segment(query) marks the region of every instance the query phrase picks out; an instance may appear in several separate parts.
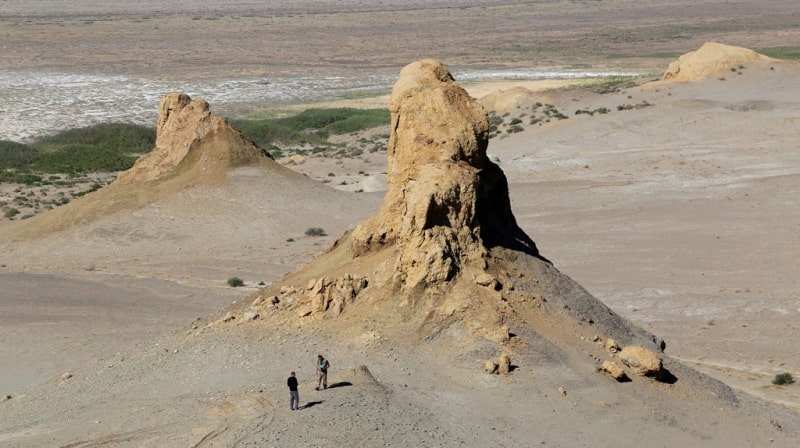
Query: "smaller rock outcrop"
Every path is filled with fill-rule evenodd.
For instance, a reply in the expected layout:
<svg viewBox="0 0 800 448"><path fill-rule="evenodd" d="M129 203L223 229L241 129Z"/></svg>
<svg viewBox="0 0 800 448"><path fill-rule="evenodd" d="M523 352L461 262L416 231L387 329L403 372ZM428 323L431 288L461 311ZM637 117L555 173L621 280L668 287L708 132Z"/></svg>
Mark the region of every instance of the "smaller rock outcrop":
<svg viewBox="0 0 800 448"><path fill-rule="evenodd" d="M226 173L228 168L257 162L261 157L270 156L243 134L229 125L226 120L212 113L209 105L205 100L192 98L182 93L168 93L160 100L157 127L156 147L149 153L139 159L131 169L119 176L117 183L150 181L175 176L188 171L196 171L200 179L212 180Z"/></svg>
<svg viewBox="0 0 800 448"><path fill-rule="evenodd" d="M341 314L347 304L352 303L360 292L367 287L368 283L366 278L346 274L338 278L333 278L325 276L309 283L307 296L310 298L312 311L317 312L331 312L336 315Z"/></svg>
<svg viewBox="0 0 800 448"><path fill-rule="evenodd" d="M628 379L626 374L622 368L619 365L612 361L604 361L600 369L602 371L608 373L611 377L620 382L624 381Z"/></svg>
<svg viewBox="0 0 800 448"><path fill-rule="evenodd" d="M666 81L689 82L717 76L721 74L755 62L773 62L777 60L768 57L746 48L726 45L712 42L708 42L701 46L698 50L684 54L670 64L661 78Z"/></svg>
<svg viewBox="0 0 800 448"><path fill-rule="evenodd" d="M633 370L639 376L649 377L657 379L661 379L663 375L662 359L652 351L640 346L626 346L619 352L619 358L622 362Z"/></svg>
<svg viewBox="0 0 800 448"><path fill-rule="evenodd" d="M138 209L158 200L199 185L220 185L228 181L228 172L242 166L259 166L265 169L288 172L288 170L275 162L268 153L239 131L230 126L224 119L212 113L208 103L201 99L192 99L184 93L168 93L160 100L156 144L152 151L138 159L130 169L122 173L109 185L48 212L36 216L16 226L9 226L4 237L7 241L26 240L86 223L120 211Z"/></svg>
<svg viewBox="0 0 800 448"><path fill-rule="evenodd" d="M509 355L504 353L504 354L500 355L498 359L498 374L508 375L511 371L511 359Z"/></svg>

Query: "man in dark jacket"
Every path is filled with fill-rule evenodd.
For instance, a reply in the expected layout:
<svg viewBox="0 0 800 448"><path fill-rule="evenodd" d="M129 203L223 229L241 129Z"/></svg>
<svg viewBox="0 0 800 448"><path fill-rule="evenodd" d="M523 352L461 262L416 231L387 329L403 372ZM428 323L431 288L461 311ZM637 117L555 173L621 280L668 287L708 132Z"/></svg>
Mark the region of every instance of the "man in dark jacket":
<svg viewBox="0 0 800 448"><path fill-rule="evenodd" d="M298 382L295 375L295 372L291 372L287 382L289 388L290 394L290 406L291 410L299 410L299 401Z"/></svg>

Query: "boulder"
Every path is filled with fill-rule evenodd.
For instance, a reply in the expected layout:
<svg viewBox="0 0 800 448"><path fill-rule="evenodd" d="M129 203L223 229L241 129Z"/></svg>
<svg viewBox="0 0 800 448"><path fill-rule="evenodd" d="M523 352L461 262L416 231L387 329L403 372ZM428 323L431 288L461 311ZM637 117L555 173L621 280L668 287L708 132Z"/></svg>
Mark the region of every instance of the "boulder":
<svg viewBox="0 0 800 448"><path fill-rule="evenodd" d="M504 353L499 356L498 363L498 373L503 374L509 374L511 371L511 359L509 355Z"/></svg>
<svg viewBox="0 0 800 448"><path fill-rule="evenodd" d="M609 374L613 378L618 381L623 381L627 379L627 376L624 371L619 365L614 362L610 361L604 361L600 369L600 370Z"/></svg>
<svg viewBox="0 0 800 448"><path fill-rule="evenodd" d="M353 302L358 294L368 285L367 279L359 276L353 276L348 273L343 276L338 278L333 278L324 276L314 281L310 281L307 296L310 300L313 311L318 312L330 312L336 315L341 314L347 305Z"/></svg>
<svg viewBox="0 0 800 448"><path fill-rule="evenodd" d="M662 377L663 373L662 359L650 350L640 346L626 346L620 351L619 356L620 360L634 371L637 375L659 379Z"/></svg>

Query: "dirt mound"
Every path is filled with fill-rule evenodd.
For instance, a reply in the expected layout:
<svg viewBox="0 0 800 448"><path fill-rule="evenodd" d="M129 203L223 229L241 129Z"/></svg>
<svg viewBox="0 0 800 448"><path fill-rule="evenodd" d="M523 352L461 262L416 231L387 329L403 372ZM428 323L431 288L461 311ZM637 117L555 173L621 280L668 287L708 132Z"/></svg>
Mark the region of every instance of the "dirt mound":
<svg viewBox="0 0 800 448"><path fill-rule="evenodd" d="M531 104L544 97L541 93L532 91L527 88L521 86L505 89L499 89L480 98L479 101L482 106L489 111L494 111L498 113L504 113L509 112L523 105Z"/></svg>
<svg viewBox="0 0 800 448"><path fill-rule="evenodd" d="M63 206L8 227L3 232L3 239L7 241L27 240L94 220L119 211L137 209L161 198L168 196L192 186L220 184L226 182L228 170L247 165L260 165L267 168L285 170L272 160L271 156L260 148L242 133L228 125L224 119L210 112L208 103L200 99L192 99L185 94L171 93L164 96L160 102L156 146L151 152L141 157L129 171L121 173L115 181L103 188Z"/></svg>
<svg viewBox="0 0 800 448"><path fill-rule="evenodd" d="M712 42L707 42L697 50L683 55L669 65L662 77L664 81L689 82L717 76L748 64L766 62L774 62L775 60L749 49Z"/></svg>

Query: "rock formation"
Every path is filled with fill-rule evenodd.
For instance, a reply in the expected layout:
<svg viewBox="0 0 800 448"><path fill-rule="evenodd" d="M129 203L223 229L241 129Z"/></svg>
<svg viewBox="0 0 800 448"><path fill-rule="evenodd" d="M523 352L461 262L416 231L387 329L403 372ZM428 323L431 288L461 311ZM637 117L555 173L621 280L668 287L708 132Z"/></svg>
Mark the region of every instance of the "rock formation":
<svg viewBox="0 0 800 448"><path fill-rule="evenodd" d="M701 46L698 50L684 54L677 60L671 63L661 78L666 81L687 82L700 80L706 78L715 77L730 71L755 62L777 62L776 60L760 54L752 50L740 47L731 46L712 42L708 42Z"/></svg>
<svg viewBox="0 0 800 448"><path fill-rule="evenodd" d="M333 247L306 266L241 303L246 311L252 304L301 324L334 318L385 316L397 320L398 329L412 327L413 332L403 331L403 337L413 334L420 338L432 338L451 327L465 328L473 335L500 345L514 344L514 334L556 327L561 333L586 340L598 333L623 343L641 345L660 351L661 343L651 335L624 320L559 271L539 253L533 241L519 228L511 210L506 178L501 169L487 158L488 126L486 111L459 86L443 65L430 59L410 64L402 70L391 95L391 133L388 145L388 190L379 212L337 241ZM609 354L601 345L594 347L598 359Z"/></svg>
<svg viewBox="0 0 800 448"><path fill-rule="evenodd" d="M662 378L663 372L662 359L650 350L643 347L635 346L626 346L620 351L619 356L620 360L626 365L632 368L637 375L651 377L658 379Z"/></svg>
<svg viewBox="0 0 800 448"><path fill-rule="evenodd" d="M535 245L517 226L510 208L506 178L500 169L486 157L489 124L485 110L458 85L444 66L433 60L424 60L404 67L394 87L390 102L392 132L388 144L387 193L380 211L353 231L353 243L356 255L394 245L401 249L395 267L395 281L403 290L422 289L452 279L460 273L467 270L484 271L488 249L502 243L537 255Z"/></svg>
<svg viewBox="0 0 800 448"><path fill-rule="evenodd" d="M224 119L210 112L208 103L200 99L192 99L185 94L169 93L162 98L159 105L156 146L151 152L141 157L131 169L122 173L109 185L63 206L11 226L4 230L3 240L14 241L29 239L85 223L119 211L137 209L162 198L196 185L212 185L226 182L228 170L245 165L258 165L271 170L287 170L279 165L264 151L243 134L229 125Z"/></svg>
<svg viewBox="0 0 800 448"><path fill-rule="evenodd" d="M149 153L141 157L130 170L120 175L116 182L125 183L147 182L173 177L194 171L204 175L194 178L196 182L218 181L229 168L254 163L265 157L271 157L243 134L229 125L224 119L210 112L209 104L201 99L191 99L188 95L181 93L168 93L160 100L157 127L156 147Z"/></svg>

